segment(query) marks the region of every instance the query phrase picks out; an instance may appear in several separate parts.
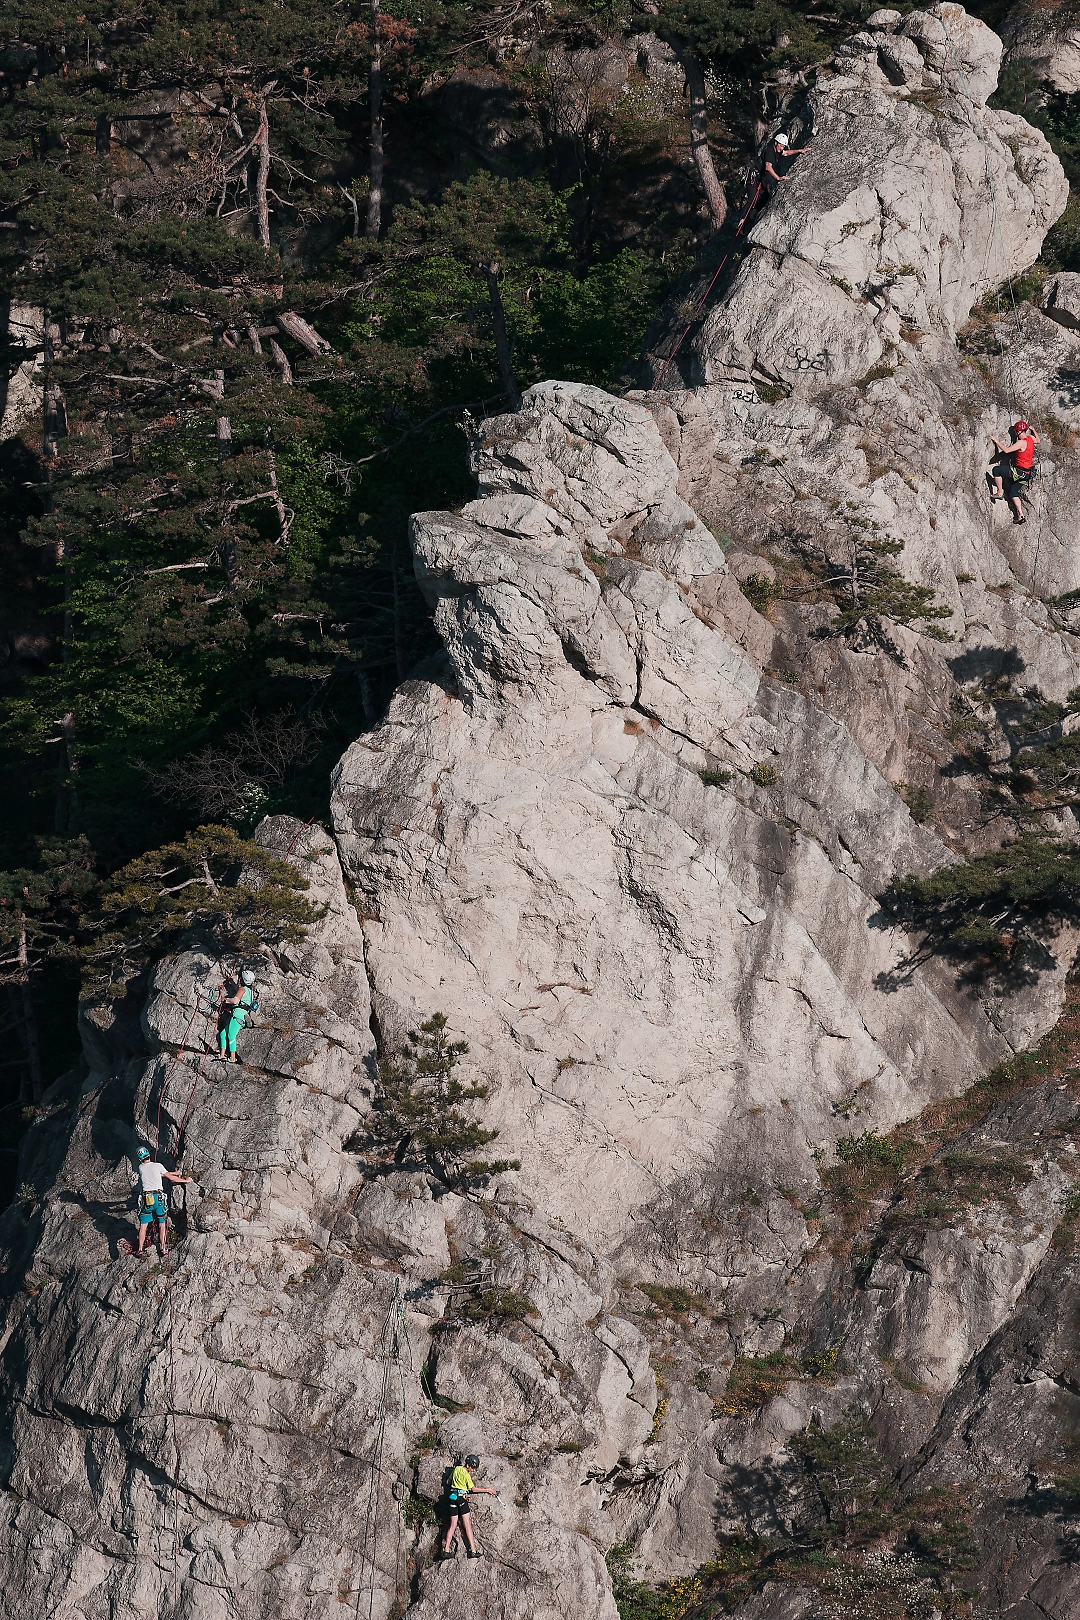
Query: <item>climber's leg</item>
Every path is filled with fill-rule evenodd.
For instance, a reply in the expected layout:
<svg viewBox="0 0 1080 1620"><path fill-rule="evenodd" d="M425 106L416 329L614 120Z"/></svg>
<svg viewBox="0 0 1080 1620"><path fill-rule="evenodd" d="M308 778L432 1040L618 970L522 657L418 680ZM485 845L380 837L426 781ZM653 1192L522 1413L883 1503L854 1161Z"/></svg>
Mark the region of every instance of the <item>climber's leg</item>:
<svg viewBox="0 0 1080 1620"><path fill-rule="evenodd" d="M141 1195L139 1238L136 1252L141 1255L144 1251L147 1237L151 1235L151 1229L156 1223L160 1223L160 1230L164 1229L166 1210L163 1193Z"/></svg>
<svg viewBox="0 0 1080 1620"><path fill-rule="evenodd" d="M1026 521L1021 498L1026 479L1018 479L1014 477L1010 484L1008 495L1008 502L1013 511L1013 524L1021 524Z"/></svg>
<svg viewBox="0 0 1080 1620"><path fill-rule="evenodd" d="M459 1514L453 1513L450 1517L445 1537L443 1548L443 1553L444 1557L449 1557L455 1536L458 1528L459 1520Z"/></svg>
<svg viewBox="0 0 1080 1620"><path fill-rule="evenodd" d="M460 1514L461 1527L469 1555L474 1554L476 1550L471 1523L471 1513L467 1510Z"/></svg>

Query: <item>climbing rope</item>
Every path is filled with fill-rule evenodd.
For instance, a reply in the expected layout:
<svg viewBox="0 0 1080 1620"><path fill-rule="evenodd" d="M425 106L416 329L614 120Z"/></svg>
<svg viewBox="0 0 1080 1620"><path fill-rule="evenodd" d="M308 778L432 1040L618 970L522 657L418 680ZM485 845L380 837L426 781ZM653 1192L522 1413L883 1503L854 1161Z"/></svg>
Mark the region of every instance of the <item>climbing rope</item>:
<svg viewBox="0 0 1080 1620"><path fill-rule="evenodd" d="M396 1366L400 1387L403 1443L401 1476L402 1506L399 1531L400 1566L402 1587L407 1583L408 1573L406 1506L408 1481L409 1433L407 1405L407 1375L411 1378L417 1371L415 1351L405 1312L401 1281L399 1277L382 1328L383 1374L379 1405L379 1422L371 1462L371 1482L369 1486L355 1613L359 1616L365 1589L368 1597L368 1620L372 1620L377 1574L377 1559L379 1536L379 1484L382 1477L386 1427L393 1383L393 1367ZM436 1409L422 1372L418 1381L432 1413ZM370 1578L364 1582L370 1547ZM395 1572L398 1567L398 1556L395 1552ZM407 1368L402 1351L407 1350Z"/></svg>
<svg viewBox="0 0 1080 1620"><path fill-rule="evenodd" d="M316 817L312 816L299 830L293 837L286 850L284 858L289 858L296 843L302 835L314 822Z"/></svg>
<svg viewBox="0 0 1080 1620"><path fill-rule="evenodd" d="M214 988L208 990L196 981L195 988L195 1006L176 1053L167 1071L159 1092L156 1116L155 1158L160 1156L161 1127L162 1111L169 1081L183 1055L196 1018L201 1015L206 1017L208 1028L212 1020L218 998L229 976L222 968L223 976ZM205 1054L199 1053L195 1061L195 1078L179 1128L177 1146L178 1154L182 1145L185 1126L190 1114L199 1080L203 1077L203 1066ZM201 1006L205 1000L206 1007Z"/></svg>
<svg viewBox="0 0 1080 1620"><path fill-rule="evenodd" d="M704 293L694 309L687 324L671 352L667 357L652 387L658 390L669 367L673 362L724 268L733 253L736 241L757 204L763 190L760 178L757 178L753 197L748 207L744 211L737 225L732 242L709 282Z"/></svg>
<svg viewBox="0 0 1080 1620"><path fill-rule="evenodd" d="M155 1158L160 1157L161 1117L163 1104L169 1081L180 1061L196 1018L200 1013L198 993L195 1007L173 1060L166 1073L159 1092L156 1119Z"/></svg>

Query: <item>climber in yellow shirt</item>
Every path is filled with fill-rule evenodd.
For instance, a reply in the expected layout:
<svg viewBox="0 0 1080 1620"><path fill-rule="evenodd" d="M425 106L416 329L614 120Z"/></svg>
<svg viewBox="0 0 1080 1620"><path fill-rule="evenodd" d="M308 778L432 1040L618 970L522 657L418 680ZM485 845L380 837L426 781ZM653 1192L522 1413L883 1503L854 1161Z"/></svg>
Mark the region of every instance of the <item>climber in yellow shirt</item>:
<svg viewBox="0 0 1080 1620"><path fill-rule="evenodd" d="M448 1493L449 1520L442 1550L443 1558L450 1557L459 1522L470 1559L485 1556L476 1547L472 1530L469 1503L470 1494L486 1494L498 1497L498 1490L488 1487L478 1486L474 1483L471 1471L479 1470L480 1460L478 1456L470 1454L456 1464L452 1472Z"/></svg>

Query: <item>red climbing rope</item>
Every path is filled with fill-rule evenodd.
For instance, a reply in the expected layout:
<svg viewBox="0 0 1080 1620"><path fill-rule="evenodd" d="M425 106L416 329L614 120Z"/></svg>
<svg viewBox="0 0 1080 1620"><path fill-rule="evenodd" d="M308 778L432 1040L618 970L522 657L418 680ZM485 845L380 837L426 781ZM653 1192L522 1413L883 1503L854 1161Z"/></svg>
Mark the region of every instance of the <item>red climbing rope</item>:
<svg viewBox="0 0 1080 1620"><path fill-rule="evenodd" d="M313 816L299 830L294 836L285 852L285 859L290 856L295 845L299 838L314 822L317 817Z"/></svg>
<svg viewBox="0 0 1080 1620"><path fill-rule="evenodd" d="M710 294L721 272L730 258L734 247L734 242L740 235L748 219L756 206L762 191L762 183L758 180L753 198L740 219L734 235L732 245L722 259L674 348L665 360L653 387L659 389L668 368L677 355L682 344Z"/></svg>

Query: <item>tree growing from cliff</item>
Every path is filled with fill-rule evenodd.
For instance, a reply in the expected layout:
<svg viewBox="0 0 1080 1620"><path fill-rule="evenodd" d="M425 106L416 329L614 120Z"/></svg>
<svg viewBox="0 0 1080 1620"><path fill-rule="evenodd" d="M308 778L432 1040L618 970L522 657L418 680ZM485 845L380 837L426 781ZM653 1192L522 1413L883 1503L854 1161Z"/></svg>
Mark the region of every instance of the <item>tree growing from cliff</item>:
<svg viewBox="0 0 1080 1620"><path fill-rule="evenodd" d="M417 1165L431 1169L445 1186L454 1187L485 1180L505 1170L521 1168L518 1160L474 1158L475 1153L497 1139L499 1131L485 1127L464 1111L461 1105L486 1099L490 1088L484 1083L462 1081L455 1070L469 1050L467 1042L449 1040L447 1016L439 1011L408 1034L400 1050L378 1060L378 1090L368 1132L368 1144L392 1155L395 1166Z"/></svg>
<svg viewBox="0 0 1080 1620"><path fill-rule="evenodd" d="M1080 843L1030 830L996 850L942 867L926 878L909 875L899 878L878 898L884 912L898 925L922 938L901 968L904 973L936 953L965 963L974 972L1008 967L1012 973L1031 973L1054 964L1046 942L1064 922L1075 920L1080 910Z"/></svg>
<svg viewBox="0 0 1080 1620"><path fill-rule="evenodd" d="M285 861L227 827L207 826L125 865L104 887L96 913L88 924L89 939L80 949L86 994L112 1000L124 994L127 984L155 961L181 948L186 936L195 930L218 950L247 955L263 945L302 942L309 927L326 912L302 896L309 882Z"/></svg>
<svg viewBox="0 0 1080 1620"><path fill-rule="evenodd" d="M887 648L896 651L882 627L882 619L907 626L918 625L922 634L939 641L952 639L939 622L952 616L952 609L938 602L934 589L909 582L889 561L904 550L904 542L888 534L879 523L854 510L841 511L823 538L802 537L795 542L814 580L810 584L784 587L783 596L823 595L831 599L840 611L819 633L825 635L849 634L862 625L868 627Z"/></svg>

